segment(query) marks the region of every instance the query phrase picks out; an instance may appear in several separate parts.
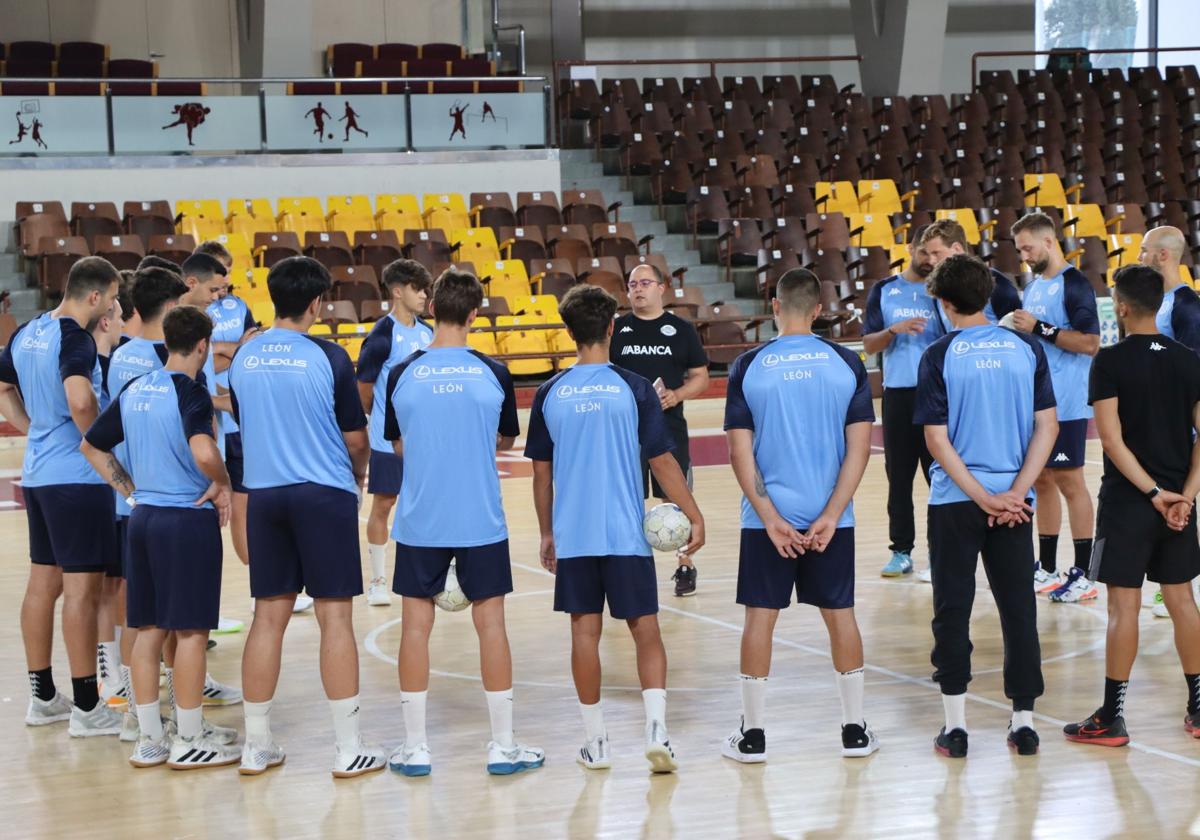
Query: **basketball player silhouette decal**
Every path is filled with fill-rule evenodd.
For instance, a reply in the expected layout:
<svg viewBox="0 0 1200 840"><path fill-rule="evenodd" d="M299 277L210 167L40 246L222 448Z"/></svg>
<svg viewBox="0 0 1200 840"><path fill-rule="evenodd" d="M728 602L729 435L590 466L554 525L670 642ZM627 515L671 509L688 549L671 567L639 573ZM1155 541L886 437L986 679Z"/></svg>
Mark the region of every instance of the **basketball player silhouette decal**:
<svg viewBox="0 0 1200 840"><path fill-rule="evenodd" d="M17 111L16 116L18 125L17 130L17 137L13 140L9 140L9 145L22 144L27 134L32 139L37 146L43 149L48 148L41 135L41 130L45 125L35 116L30 126L26 126L23 121L21 112Z"/></svg>
<svg viewBox="0 0 1200 840"><path fill-rule="evenodd" d="M338 119L339 122L346 122L344 142L348 142L350 138L350 131L353 130L361 134L365 137L369 136L368 132L360 127L357 122L358 115L353 109L348 101L344 102L344 116Z"/></svg>
<svg viewBox="0 0 1200 840"><path fill-rule="evenodd" d="M181 125L185 126L189 146L194 145L193 138L193 131L205 121L206 116L211 112L211 108L207 107L200 103L192 103L176 104L171 111L176 117L176 121L162 127L163 130Z"/></svg>
<svg viewBox="0 0 1200 840"><path fill-rule="evenodd" d="M318 135L319 141L323 143L326 136L325 127L325 120L332 116L327 110L323 108L323 104L319 100L315 107L306 112L305 117L312 116L315 126L313 133ZM329 133L327 138L333 140L333 134Z"/></svg>

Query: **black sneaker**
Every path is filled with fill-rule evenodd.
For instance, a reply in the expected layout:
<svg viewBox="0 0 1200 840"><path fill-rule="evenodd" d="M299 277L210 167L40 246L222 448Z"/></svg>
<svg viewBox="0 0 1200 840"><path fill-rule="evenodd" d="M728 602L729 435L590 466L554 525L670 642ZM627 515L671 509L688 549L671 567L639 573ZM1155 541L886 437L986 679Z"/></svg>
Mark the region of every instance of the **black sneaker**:
<svg viewBox="0 0 1200 840"><path fill-rule="evenodd" d="M956 728L947 733L944 726L935 739L935 749L939 754L951 758L965 758L968 750L968 735L966 731L960 728Z"/></svg>
<svg viewBox="0 0 1200 840"><path fill-rule="evenodd" d="M694 566L686 565L682 565L678 567L673 576L675 583L675 595L678 597L687 597L695 594L696 588L697 573Z"/></svg>
<svg viewBox="0 0 1200 840"><path fill-rule="evenodd" d="M1036 755L1039 750L1040 739L1036 731L1029 727L1022 727L1014 731L1011 727L1006 739L1009 747L1015 749L1020 756Z"/></svg>
<svg viewBox="0 0 1200 840"><path fill-rule="evenodd" d="M879 748L878 739L870 728L864 723L863 725L855 724L842 725L842 753L844 757L867 757Z"/></svg>
<svg viewBox="0 0 1200 840"><path fill-rule="evenodd" d="M1090 743L1111 747L1119 747L1127 745L1130 741L1123 717L1117 716L1111 721L1104 721L1099 709L1087 719L1077 723L1067 724L1063 730L1065 737L1070 741Z"/></svg>
<svg viewBox="0 0 1200 840"><path fill-rule="evenodd" d="M217 646L216 640L211 638L207 640L206 646L206 650L211 650Z"/></svg>
<svg viewBox="0 0 1200 840"><path fill-rule="evenodd" d="M722 754L726 757L741 763L765 763L767 759L764 730L760 728L744 730L740 727L726 738L722 745Z"/></svg>
<svg viewBox="0 0 1200 840"><path fill-rule="evenodd" d="M1192 737L1200 739L1200 712L1196 713L1189 713L1185 716L1184 723L1184 728Z"/></svg>

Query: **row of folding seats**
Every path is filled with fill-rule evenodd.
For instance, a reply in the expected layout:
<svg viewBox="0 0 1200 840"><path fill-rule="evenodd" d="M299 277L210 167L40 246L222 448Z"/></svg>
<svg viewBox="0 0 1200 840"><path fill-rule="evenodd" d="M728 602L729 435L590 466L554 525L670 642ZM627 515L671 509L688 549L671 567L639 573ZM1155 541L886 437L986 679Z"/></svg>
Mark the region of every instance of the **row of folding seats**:
<svg viewBox="0 0 1200 840"><path fill-rule="evenodd" d="M102 94L108 92L117 95L201 95L207 91L203 83L156 82L159 71L157 62L137 59L106 59L107 46L95 44L84 45L104 50L89 56L86 51L77 56L55 60L42 58L17 60L11 58L0 63L0 95L46 96L51 95L85 96ZM34 82L26 79L51 77L92 79L96 82Z"/></svg>
<svg viewBox="0 0 1200 840"><path fill-rule="evenodd" d="M456 61L468 59L467 51L461 44L431 43L420 45L397 42L384 43L376 45L352 42L339 42L327 46L325 52L326 68L330 75L344 77L358 75L354 71L357 64L375 60L402 61L428 60L441 61Z"/></svg>

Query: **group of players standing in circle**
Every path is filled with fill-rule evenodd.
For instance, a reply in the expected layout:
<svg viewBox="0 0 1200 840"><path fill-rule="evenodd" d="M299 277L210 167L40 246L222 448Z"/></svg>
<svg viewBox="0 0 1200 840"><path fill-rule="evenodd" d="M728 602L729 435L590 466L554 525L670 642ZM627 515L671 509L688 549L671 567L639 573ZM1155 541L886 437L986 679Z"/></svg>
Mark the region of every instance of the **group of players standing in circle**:
<svg viewBox="0 0 1200 840"><path fill-rule="evenodd" d="M209 242L180 267L150 258L122 291L116 269L100 258L81 259L71 270L63 303L20 328L0 358L0 412L29 436L23 473L32 566L21 618L31 687L28 725L68 721L72 736L117 735L135 743L131 764L181 769L238 763L241 774L257 775L285 761L269 725L285 632L301 592L312 596L321 633L320 672L334 722L336 778L390 768L409 777L430 774L432 757L425 725L434 606L452 565L472 609L491 733L485 768L500 775L541 767L545 753L514 739L511 653L505 628L504 596L514 589L495 457L520 435L513 381L504 366L468 346L467 336L485 295L476 277L450 269L433 282L422 265L402 259L383 272L393 307L364 342L356 370L344 348L309 335L332 281L320 263L299 256L277 263L267 277L276 323L262 331L227 286L228 253ZM911 573L915 531L910 488L918 465L930 482L928 534L934 605L932 660L947 719L934 747L951 758L966 756L965 692L971 676L969 624L981 554L1005 634L1004 691L1014 704L1008 743L1024 756L1039 750L1032 706L1043 690L1035 592L1066 602L1094 598L1096 581L1109 586L1110 624L1104 705L1065 733L1071 740L1125 744L1124 696L1136 649L1140 587L1145 576L1161 584L1188 686L1186 729L1200 733L1200 622L1190 586L1200 567L1192 502L1200 488L1200 451L1191 443L1200 420L1200 298L1176 281L1184 237L1168 227L1146 235L1142 262L1116 273L1115 309L1127 338L1100 351L1095 297L1086 278L1064 260L1049 218L1034 212L1012 231L1035 277L1022 296L1008 279L968 255L960 226L942 221L916 233L907 270L872 288L864 345L883 354L885 449L892 556L884 575ZM559 312L578 349L577 360L537 389L526 435L543 566L555 575L554 609L571 615L571 662L586 739L575 758L590 770L612 765L601 700L600 641L604 606L631 629L645 710L644 755L657 773L678 767L666 726L666 656L660 633L654 562L642 531L643 499L653 492L678 504L693 525L675 576L677 596L695 592L694 554L705 542L704 520L692 495L682 402L705 392L708 364L693 327L662 308L665 279L648 264L629 277L632 312L617 318L617 301L602 289L581 284L564 296ZM812 333L822 294L815 274L800 268L781 277L772 306L778 337L741 355L730 368L724 417L732 468L743 494L736 602L746 607L740 666L741 722L722 745L723 755L746 764L766 761L765 701L775 623L792 599L818 607L827 627L841 704L843 756L869 756L880 744L863 716L863 645L854 613L854 495L868 462L875 417L866 369L857 354ZM386 543L397 542L392 588L404 605L398 669L405 739L389 756L360 737L358 653L351 618L353 598L363 593L357 517L364 487L374 496L368 521L369 604L387 605ZM205 648L219 618L222 526L230 522L235 550L248 565L255 612L244 653L242 692L207 678ZM1093 409L1106 454L1096 535L1082 470L1087 421ZM57 693L50 666L54 604L61 595L74 702ZM1053 568L1060 491L1066 499L1077 557L1065 580ZM203 703L244 702L246 738L202 718ZM126 627L101 652L110 669L97 685L97 625ZM160 706L159 667L169 660L167 715ZM1033 561L1034 496L1043 562Z"/></svg>

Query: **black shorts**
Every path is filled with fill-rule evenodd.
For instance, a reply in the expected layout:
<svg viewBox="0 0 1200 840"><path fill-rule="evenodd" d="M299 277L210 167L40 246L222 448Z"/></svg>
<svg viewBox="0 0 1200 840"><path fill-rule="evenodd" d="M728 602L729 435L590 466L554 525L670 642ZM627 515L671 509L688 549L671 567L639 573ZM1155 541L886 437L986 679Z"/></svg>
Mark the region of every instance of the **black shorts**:
<svg viewBox="0 0 1200 840"><path fill-rule="evenodd" d="M370 453L367 490L368 494L398 496L400 492L403 473L403 459L393 452L383 452L372 449Z"/></svg>
<svg viewBox="0 0 1200 840"><path fill-rule="evenodd" d="M688 428L685 420L676 421L668 414L666 420L675 445L672 452L684 475L690 488L692 484L692 480ZM656 499L666 500L667 497L650 470L648 461L643 460L642 465L644 498L648 499L652 494Z"/></svg>
<svg viewBox="0 0 1200 840"><path fill-rule="evenodd" d="M1181 532L1171 531L1163 518L1146 498L1118 493L1102 493L1099 502L1095 536L1088 577L1102 583L1131 588L1141 587L1145 579L1161 584L1177 584L1189 582L1200 573L1200 545L1197 541L1196 514L1193 508L1187 527Z"/></svg>
<svg viewBox="0 0 1200 840"><path fill-rule="evenodd" d="M827 609L844 609L854 606L855 560L854 527L838 528L823 552L810 551L793 559L780 555L764 529L742 529L741 536L736 601L743 606L785 610L790 604L794 587L797 602Z"/></svg>
<svg viewBox="0 0 1200 840"><path fill-rule="evenodd" d="M225 462L231 481L232 491L238 493L248 493L243 483L244 471L244 461L242 443L240 432L234 432L225 434Z"/></svg>
<svg viewBox="0 0 1200 840"><path fill-rule="evenodd" d="M457 580L465 596L472 601L508 594L513 590L508 539L494 543L469 547L419 547L397 543L393 591L402 597L432 598L444 591L447 574L452 558L456 563Z"/></svg>
<svg viewBox="0 0 1200 840"><path fill-rule="evenodd" d="M1058 435L1046 465L1047 468L1055 468L1062 469L1083 467L1085 460L1088 420L1083 418L1078 420L1060 421Z"/></svg>
<svg viewBox="0 0 1200 840"><path fill-rule="evenodd" d="M344 490L312 483L302 484L250 490L248 495L247 524L251 593L253 597L268 597L304 591L313 598L345 598L363 594L357 496Z"/></svg>
<svg viewBox="0 0 1200 840"><path fill-rule="evenodd" d="M129 517L125 516L118 516L115 521L115 528L117 544L116 560L107 567L105 571L106 577L124 578L128 555L128 538L127 529Z"/></svg>
<svg viewBox="0 0 1200 840"><path fill-rule="evenodd" d="M554 597L554 610L574 614L602 613L607 599L611 617L626 620L657 613L659 609L657 594L657 579L653 556L625 556L611 555L559 558L557 562Z"/></svg>
<svg viewBox="0 0 1200 840"><path fill-rule="evenodd" d="M128 521L129 565L126 586L127 622L130 627L155 627L172 630L210 630L216 628L219 621L222 566L222 540L218 517L214 510L199 508L180 508L136 505Z"/></svg>
<svg viewBox="0 0 1200 840"><path fill-rule="evenodd" d="M115 516L115 501L112 489L106 484L66 484L22 488L27 514L31 563L58 566L65 572L93 573L104 572L119 561Z"/></svg>

